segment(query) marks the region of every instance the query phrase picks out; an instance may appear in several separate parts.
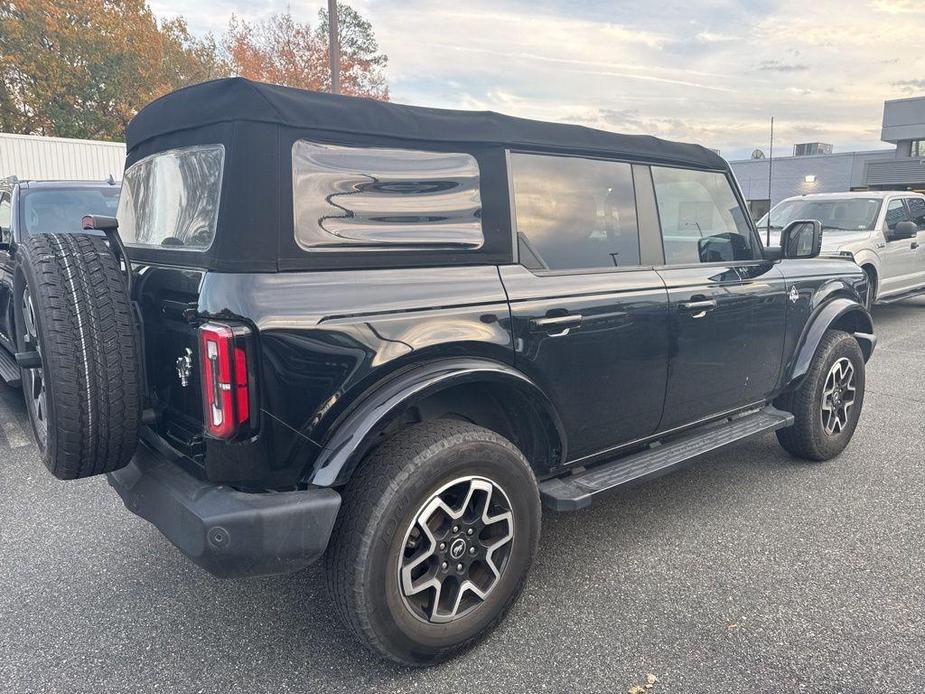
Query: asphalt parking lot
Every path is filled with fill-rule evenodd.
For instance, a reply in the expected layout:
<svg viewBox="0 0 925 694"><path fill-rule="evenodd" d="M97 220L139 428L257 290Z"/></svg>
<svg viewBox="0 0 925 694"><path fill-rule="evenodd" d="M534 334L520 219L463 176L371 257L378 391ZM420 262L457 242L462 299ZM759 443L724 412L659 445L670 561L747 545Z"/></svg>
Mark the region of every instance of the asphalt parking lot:
<svg viewBox="0 0 925 694"><path fill-rule="evenodd" d="M66 483L53 480L36 459L19 393L0 385L0 692L625 692L652 672L659 679L650 692L925 692L925 314L925 299L875 310L880 346L870 366L864 415L854 442L840 459L815 466L788 459L771 436L746 442L660 480L616 494L586 512L545 518L540 553L522 598L506 622L484 644L453 662L427 670L400 669L366 654L334 621L318 567L289 577L228 581L213 579L180 556L155 529L127 512L102 478Z"/></svg>

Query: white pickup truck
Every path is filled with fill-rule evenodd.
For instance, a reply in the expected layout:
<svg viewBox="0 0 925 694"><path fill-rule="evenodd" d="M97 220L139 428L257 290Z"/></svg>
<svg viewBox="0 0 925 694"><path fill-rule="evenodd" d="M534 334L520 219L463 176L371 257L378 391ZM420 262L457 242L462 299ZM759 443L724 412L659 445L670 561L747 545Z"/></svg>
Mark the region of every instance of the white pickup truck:
<svg viewBox="0 0 925 694"><path fill-rule="evenodd" d="M902 191L866 191L862 192L815 194L787 198L770 210L770 241L773 246L781 229L793 220L812 219L821 221L824 229L822 255L840 255L852 257L868 274L870 281L868 304L892 302L925 293L925 195ZM757 223L763 241L767 240L768 214Z"/></svg>

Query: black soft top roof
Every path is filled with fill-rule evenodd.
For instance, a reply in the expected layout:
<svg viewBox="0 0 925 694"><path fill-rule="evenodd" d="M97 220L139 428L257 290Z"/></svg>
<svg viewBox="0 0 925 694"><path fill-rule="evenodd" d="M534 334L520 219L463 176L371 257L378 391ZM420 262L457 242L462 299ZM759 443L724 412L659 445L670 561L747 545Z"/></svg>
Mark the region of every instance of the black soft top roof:
<svg viewBox="0 0 925 694"><path fill-rule="evenodd" d="M142 109L129 124L126 138L129 151L147 140L180 131L218 123L245 121L320 131L378 137L389 140L399 139L454 143L497 144L513 148L519 147L582 152L639 160L682 164L698 168L727 169L727 163L715 153L701 146L667 141L652 136L619 134L570 124L544 122L508 116L489 111L476 112L408 106L362 98L327 94L255 82L240 77L210 81L181 89L158 99Z"/></svg>

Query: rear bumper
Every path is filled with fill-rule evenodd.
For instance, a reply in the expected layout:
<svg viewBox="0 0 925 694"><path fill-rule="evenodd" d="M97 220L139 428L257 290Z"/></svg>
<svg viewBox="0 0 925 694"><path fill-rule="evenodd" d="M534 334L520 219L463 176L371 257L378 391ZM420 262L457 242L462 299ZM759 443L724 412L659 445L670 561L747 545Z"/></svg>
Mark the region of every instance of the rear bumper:
<svg viewBox="0 0 925 694"><path fill-rule="evenodd" d="M244 493L227 486L201 481L142 444L127 467L107 475L109 483L118 493L129 510L152 523L193 562L219 577L251 576L287 573L303 568L319 558L327 546L341 501L340 494L327 488L288 492Z"/></svg>

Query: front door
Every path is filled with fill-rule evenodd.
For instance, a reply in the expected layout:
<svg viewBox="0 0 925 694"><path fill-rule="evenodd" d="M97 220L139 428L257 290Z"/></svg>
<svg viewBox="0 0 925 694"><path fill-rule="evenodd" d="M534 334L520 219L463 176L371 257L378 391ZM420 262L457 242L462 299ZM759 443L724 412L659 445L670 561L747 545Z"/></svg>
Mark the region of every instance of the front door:
<svg viewBox="0 0 925 694"><path fill-rule="evenodd" d="M658 272L642 266L646 250L640 247L632 168L629 164L602 160L511 152L509 162L520 263L499 269L511 306L516 365L535 380L554 401L568 436L566 456L570 462L653 433L661 417L667 380L668 324L667 294Z"/></svg>
<svg viewBox="0 0 925 694"><path fill-rule="evenodd" d="M879 295L885 298L890 295L901 294L917 287L921 275L925 270L921 265L925 262L925 254L919 253L921 242L916 239L899 239L891 240L891 233L900 222L912 221L912 216L906 203L900 196L887 201L883 232L885 246L881 251L882 260Z"/></svg>
<svg viewBox="0 0 925 694"><path fill-rule="evenodd" d="M665 411L659 430L666 431L767 399L776 386L781 366L788 295L783 276L774 264L763 260L757 239L725 173L652 166L651 170L665 253L664 265L657 269L666 284L669 296L671 328L671 357Z"/></svg>

